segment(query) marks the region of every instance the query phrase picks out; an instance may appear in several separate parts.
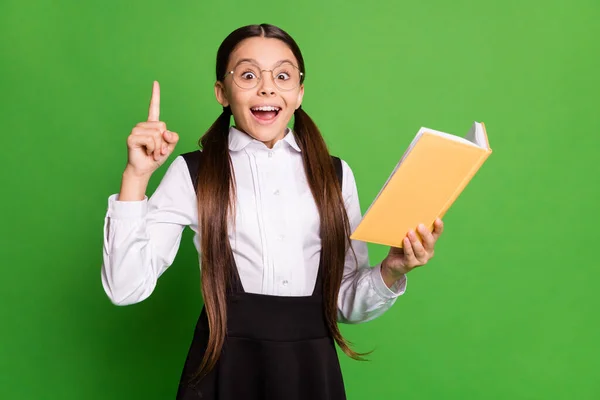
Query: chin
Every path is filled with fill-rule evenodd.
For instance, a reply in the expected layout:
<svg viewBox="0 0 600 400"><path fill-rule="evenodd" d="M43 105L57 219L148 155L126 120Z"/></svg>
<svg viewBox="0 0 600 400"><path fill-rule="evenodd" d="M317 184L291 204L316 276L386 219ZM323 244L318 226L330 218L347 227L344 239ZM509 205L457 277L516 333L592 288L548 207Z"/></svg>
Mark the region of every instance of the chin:
<svg viewBox="0 0 600 400"><path fill-rule="evenodd" d="M287 126L279 127L280 126L275 127L275 126L267 128L261 126L250 128L249 134L254 138L263 142L271 142L283 138L285 131Z"/></svg>

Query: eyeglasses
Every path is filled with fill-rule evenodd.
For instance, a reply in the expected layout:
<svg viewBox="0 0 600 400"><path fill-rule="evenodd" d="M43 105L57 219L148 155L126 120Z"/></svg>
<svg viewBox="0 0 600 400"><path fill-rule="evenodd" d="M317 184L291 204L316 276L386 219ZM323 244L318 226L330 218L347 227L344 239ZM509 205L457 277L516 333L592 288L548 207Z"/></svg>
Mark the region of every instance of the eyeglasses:
<svg viewBox="0 0 600 400"><path fill-rule="evenodd" d="M278 66L271 70L261 70L256 64L249 62L242 62L232 70L226 73L225 78L229 75L231 75L235 84L243 89L251 89L256 88L263 77L263 72L270 72L274 83L277 88L283 91L287 91L295 89L300 85L303 74L296 66L288 62L284 62Z"/></svg>

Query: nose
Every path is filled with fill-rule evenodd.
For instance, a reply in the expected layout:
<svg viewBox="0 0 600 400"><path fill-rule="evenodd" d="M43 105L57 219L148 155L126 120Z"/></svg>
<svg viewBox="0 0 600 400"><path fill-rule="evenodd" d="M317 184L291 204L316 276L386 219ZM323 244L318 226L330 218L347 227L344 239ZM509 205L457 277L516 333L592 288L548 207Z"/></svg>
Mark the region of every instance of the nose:
<svg viewBox="0 0 600 400"><path fill-rule="evenodd" d="M275 94L275 87L272 75L269 71L262 71L261 79L257 88L260 95L271 95Z"/></svg>

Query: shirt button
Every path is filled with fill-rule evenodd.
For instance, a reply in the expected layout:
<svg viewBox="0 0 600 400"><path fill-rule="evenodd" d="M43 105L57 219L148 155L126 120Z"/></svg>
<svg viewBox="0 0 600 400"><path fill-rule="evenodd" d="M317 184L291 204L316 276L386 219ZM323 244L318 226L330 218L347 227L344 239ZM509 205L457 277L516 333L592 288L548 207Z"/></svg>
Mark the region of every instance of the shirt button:
<svg viewBox="0 0 600 400"><path fill-rule="evenodd" d="M280 234L279 237L280 240L282 240L286 237L285 236L284 234Z"/></svg>
<svg viewBox="0 0 600 400"><path fill-rule="evenodd" d="M275 190L274 193L273 191L274 195L279 195L280 193L279 189Z"/></svg>
<svg viewBox="0 0 600 400"><path fill-rule="evenodd" d="M268 157L271 158L273 157L273 151L269 151L268 153Z"/></svg>
<svg viewBox="0 0 600 400"><path fill-rule="evenodd" d="M283 280L282 284L284 285L282 286L287 286L288 285L288 281L287 280Z"/></svg>

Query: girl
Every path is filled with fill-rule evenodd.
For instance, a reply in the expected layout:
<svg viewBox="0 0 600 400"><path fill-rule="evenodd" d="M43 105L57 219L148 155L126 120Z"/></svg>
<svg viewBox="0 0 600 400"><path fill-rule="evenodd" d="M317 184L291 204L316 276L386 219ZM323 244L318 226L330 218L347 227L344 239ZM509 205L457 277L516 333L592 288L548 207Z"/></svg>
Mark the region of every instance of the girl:
<svg viewBox="0 0 600 400"><path fill-rule="evenodd" d="M179 137L159 120L160 98L158 82L154 83L147 121L136 124L127 140L128 158L119 194L110 195L105 224L102 284L112 303L123 306L141 301L151 294L159 278L172 263L178 250L183 228L188 225L194 232L194 243L200 255L203 306L182 373L176 399L346 399L344 385L334 343L348 355L358 360L363 355L352 350L339 331L337 323L362 323L382 315L406 289L406 274L415 267L426 264L433 255L434 246L443 229L442 221L437 219L432 233L420 224L421 241L412 230L403 241L404 249L391 248L386 258L372 269L368 264L367 244L350 240L348 236L361 219L357 190L351 168L339 158L330 156L318 128L301 107L304 90L305 69L303 57L295 41L284 31L268 24L239 27L224 40L217 52L215 95L224 111L200 140L201 149L176 156L150 200L145 193L150 176L172 153ZM287 127L293 115L293 130Z"/></svg>

